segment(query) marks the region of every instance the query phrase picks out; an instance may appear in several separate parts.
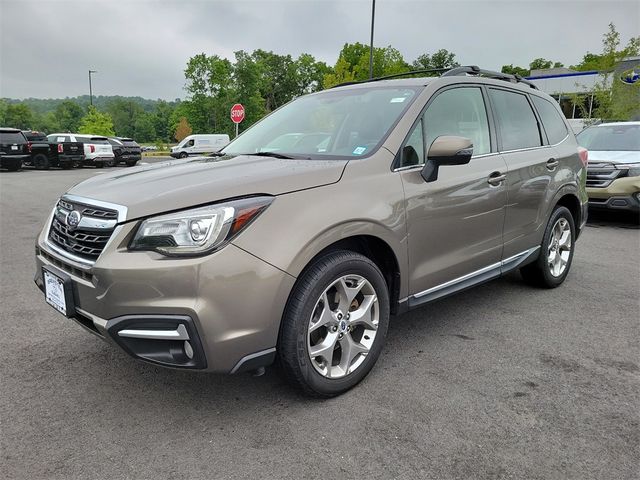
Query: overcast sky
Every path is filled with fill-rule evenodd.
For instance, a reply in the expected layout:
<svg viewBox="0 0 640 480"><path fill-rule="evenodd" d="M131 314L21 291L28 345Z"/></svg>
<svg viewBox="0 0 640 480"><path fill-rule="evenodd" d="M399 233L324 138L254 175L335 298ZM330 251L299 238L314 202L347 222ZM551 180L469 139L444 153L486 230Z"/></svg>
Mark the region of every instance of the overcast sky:
<svg viewBox="0 0 640 480"><path fill-rule="evenodd" d="M93 83L95 95L120 95L170 99L185 98L183 70L189 57L198 53L215 54L232 59L234 51L260 48L294 56L307 52L333 65L344 42L369 42L371 0L253 0L200 1L188 0L161 1L145 0L0 0L0 97L21 98L29 97L52 98L88 94L87 69L97 70ZM475 64L498 70L503 64L527 65L533 58L542 57L568 64L577 63L586 51L600 52L601 37L610 21L615 24L625 43L631 36L640 34L640 1L588 0L431 1L377 0L374 45L379 46L393 45L410 62L422 53L444 48L454 52L460 64Z"/></svg>

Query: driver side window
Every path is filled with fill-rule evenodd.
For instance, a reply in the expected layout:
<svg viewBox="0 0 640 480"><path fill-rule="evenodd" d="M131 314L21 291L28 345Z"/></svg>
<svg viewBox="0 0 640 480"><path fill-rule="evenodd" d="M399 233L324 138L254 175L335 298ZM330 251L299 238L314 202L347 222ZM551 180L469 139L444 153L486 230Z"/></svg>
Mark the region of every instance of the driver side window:
<svg viewBox="0 0 640 480"><path fill-rule="evenodd" d="M425 142L428 149L436 138L443 135L461 136L470 139L473 144L473 155L485 154L491 152L487 114L481 90L477 87L461 87L444 91L436 97L426 110L424 117L426 132Z"/></svg>

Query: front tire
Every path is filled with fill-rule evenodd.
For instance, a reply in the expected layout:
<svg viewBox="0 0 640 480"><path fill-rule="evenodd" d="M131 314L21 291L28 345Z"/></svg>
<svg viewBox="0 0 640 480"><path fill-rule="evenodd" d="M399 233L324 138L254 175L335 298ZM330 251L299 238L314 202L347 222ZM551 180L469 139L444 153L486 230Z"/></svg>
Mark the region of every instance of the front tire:
<svg viewBox="0 0 640 480"><path fill-rule="evenodd" d="M183 159L187 157L189 155L185 152L181 152L178 157L178 158Z"/></svg>
<svg viewBox="0 0 640 480"><path fill-rule="evenodd" d="M379 356L384 344L388 327L390 307L388 288L384 277L376 265L367 257L351 251L334 251L315 260L299 278L290 296L284 314L280 333L278 351L280 366L288 381L310 396L326 398L341 394L356 385L369 373Z"/></svg>
<svg viewBox="0 0 640 480"><path fill-rule="evenodd" d="M566 207L556 206L549 220L544 234L539 257L536 262L525 266L519 271L526 282L532 285L545 288L555 288L562 284L568 275L571 265L574 252L575 240L575 223L570 211Z"/></svg>

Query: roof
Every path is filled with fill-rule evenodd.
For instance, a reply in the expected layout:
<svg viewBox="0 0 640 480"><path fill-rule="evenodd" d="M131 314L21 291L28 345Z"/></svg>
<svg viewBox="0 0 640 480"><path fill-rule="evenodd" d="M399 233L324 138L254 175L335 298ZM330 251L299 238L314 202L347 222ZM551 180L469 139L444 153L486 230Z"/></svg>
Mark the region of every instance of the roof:
<svg viewBox="0 0 640 480"><path fill-rule="evenodd" d="M0 131L1 131L4 133L17 133L22 131L19 129L14 128L10 127L0 127Z"/></svg>

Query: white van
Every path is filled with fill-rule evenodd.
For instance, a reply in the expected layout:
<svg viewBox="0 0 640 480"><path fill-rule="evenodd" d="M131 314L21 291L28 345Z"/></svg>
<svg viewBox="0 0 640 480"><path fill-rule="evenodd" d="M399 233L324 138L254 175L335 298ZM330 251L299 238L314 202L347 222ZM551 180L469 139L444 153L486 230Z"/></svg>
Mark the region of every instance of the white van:
<svg viewBox="0 0 640 480"><path fill-rule="evenodd" d="M198 155L212 153L216 152L225 147L230 141L228 134L196 134L194 135L190 135L185 138L176 146L171 148L171 157L178 158L184 158L190 155Z"/></svg>

